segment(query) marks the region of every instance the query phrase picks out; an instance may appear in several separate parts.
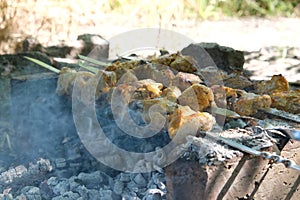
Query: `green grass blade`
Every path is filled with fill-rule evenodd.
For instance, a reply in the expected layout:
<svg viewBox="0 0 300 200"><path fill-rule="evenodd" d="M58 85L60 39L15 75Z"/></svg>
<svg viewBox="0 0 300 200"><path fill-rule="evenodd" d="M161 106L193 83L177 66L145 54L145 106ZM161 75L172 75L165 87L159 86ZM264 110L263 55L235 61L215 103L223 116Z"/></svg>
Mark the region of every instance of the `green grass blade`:
<svg viewBox="0 0 300 200"><path fill-rule="evenodd" d="M99 61L85 56L79 55L78 56L79 58L83 60L97 65L104 66L108 66L110 63Z"/></svg>
<svg viewBox="0 0 300 200"><path fill-rule="evenodd" d="M24 58L33 62L51 71L55 73L58 73L59 75L60 71L60 70L51 66L52 65L49 65L43 62L33 58L25 56L23 56Z"/></svg>
<svg viewBox="0 0 300 200"><path fill-rule="evenodd" d="M94 67L88 66L82 63L84 62L80 61L78 63L79 66L88 70L94 73L95 75L99 70L99 69Z"/></svg>

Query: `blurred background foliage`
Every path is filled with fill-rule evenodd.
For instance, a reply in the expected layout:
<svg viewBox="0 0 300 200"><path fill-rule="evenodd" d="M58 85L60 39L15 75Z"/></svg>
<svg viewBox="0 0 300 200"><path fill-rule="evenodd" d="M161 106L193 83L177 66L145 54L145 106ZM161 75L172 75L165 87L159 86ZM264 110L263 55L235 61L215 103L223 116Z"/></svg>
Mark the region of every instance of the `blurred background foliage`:
<svg viewBox="0 0 300 200"><path fill-rule="evenodd" d="M127 9L132 10L138 10L143 13L148 13L155 9L159 12L164 11L171 12L178 17L183 17L203 19L217 19L223 16L232 16L236 17L255 16L259 17L274 16L285 16L283 17L299 16L299 8L300 4L299 0L230 0L175 0L171 1L141 0L140 1L134 0L110 0L106 1L109 5L108 7L110 11L111 10L126 11Z"/></svg>
<svg viewBox="0 0 300 200"><path fill-rule="evenodd" d="M10 43L1 46L1 41L13 39L17 42L28 36L41 36L38 40L42 43L64 39L69 39L83 33L94 32L89 27L100 27L109 23L116 26L121 26L125 24L130 24L130 27L151 27L159 25L165 28L170 28L170 26L176 26L180 21L203 20L218 20L222 19L253 16L258 17L300 17L300 4L299 0L262 0L258 1L252 0L85 0L0 0L0 52L6 52L2 49L11 49ZM108 27L113 31L113 27Z"/></svg>

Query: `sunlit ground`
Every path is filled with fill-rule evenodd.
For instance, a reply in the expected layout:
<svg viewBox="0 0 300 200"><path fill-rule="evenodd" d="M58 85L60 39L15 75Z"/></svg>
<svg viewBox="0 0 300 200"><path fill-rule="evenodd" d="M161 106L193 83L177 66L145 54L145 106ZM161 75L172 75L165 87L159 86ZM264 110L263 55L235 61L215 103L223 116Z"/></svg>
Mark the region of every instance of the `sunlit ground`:
<svg viewBox="0 0 300 200"><path fill-rule="evenodd" d="M152 1L148 0L139 1L127 0L99 0L79 1L67 0L63 1L57 0L40 1L28 0L22 1L2 0L0 4L2 10L5 14L0 19L1 24L0 26L1 30L0 39L13 39L12 42L20 41L28 36L36 38L43 44L56 44L60 41L70 41L75 40L79 34L88 33L94 33L99 34L107 39L120 33L137 28L158 27L173 30L184 34L197 42L217 42L221 44L241 49L257 49L263 46L275 45L284 46L300 46L300 30L299 28L300 20L297 16L297 10L291 14L287 12L283 14L292 18L271 17L267 16L271 20L265 19L257 19L257 17L252 17L240 20L235 16L246 15L248 10L235 11L238 3L234 4L235 1L226 1L222 8L214 7L217 1L193 0L166 0L162 1L156 0ZM13 44L1 45L1 52L10 52ZM261 10L256 10L258 16L265 12ZM271 12L270 13L276 16L277 10ZM280 9L284 12L286 8L281 6ZM246 7L249 11L250 13L251 8ZM227 15L234 15L234 18Z"/></svg>

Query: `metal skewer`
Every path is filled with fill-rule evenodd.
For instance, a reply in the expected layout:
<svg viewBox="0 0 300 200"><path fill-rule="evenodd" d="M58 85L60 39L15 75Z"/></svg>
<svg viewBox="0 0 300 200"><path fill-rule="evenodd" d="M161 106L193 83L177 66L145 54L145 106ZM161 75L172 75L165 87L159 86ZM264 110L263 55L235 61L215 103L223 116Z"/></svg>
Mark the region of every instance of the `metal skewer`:
<svg viewBox="0 0 300 200"><path fill-rule="evenodd" d="M249 147L239 143L233 140L225 138L225 137L215 135L215 133L211 133L207 132L206 135L214 139L219 140L230 146L235 148L252 155L264 157L262 158L267 159L274 161L272 162L277 163L281 163L285 165L285 167L293 169L300 171L300 166L298 165L293 161L289 159L284 158L280 156L272 154L268 152L262 152Z"/></svg>

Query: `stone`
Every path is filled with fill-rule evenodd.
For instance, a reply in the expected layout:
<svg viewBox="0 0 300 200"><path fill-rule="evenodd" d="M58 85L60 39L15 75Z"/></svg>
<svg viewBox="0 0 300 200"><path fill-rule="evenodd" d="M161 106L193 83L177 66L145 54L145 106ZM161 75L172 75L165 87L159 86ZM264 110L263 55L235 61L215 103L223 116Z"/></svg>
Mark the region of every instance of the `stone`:
<svg viewBox="0 0 300 200"><path fill-rule="evenodd" d="M182 54L184 55L188 55L192 56L195 60L197 60L199 67L215 66L215 65L219 68L227 72L239 71L243 71L243 66L245 61L244 57L244 53L241 51L239 51L229 47L221 46L216 43L198 43L194 44L191 44L187 47L182 50ZM205 66L201 66L201 63L207 63L207 65ZM208 54L207 56L204 55L206 54L202 51L205 50ZM211 58L204 58L209 56L208 55L211 57ZM203 61L204 59L208 60L207 61ZM212 63L211 59L214 61Z"/></svg>
<svg viewBox="0 0 300 200"><path fill-rule="evenodd" d="M253 85L252 81L247 77L243 75L235 74L237 73L233 73L229 75L231 76L226 77L223 81L225 86L236 89L244 89L249 87Z"/></svg>

